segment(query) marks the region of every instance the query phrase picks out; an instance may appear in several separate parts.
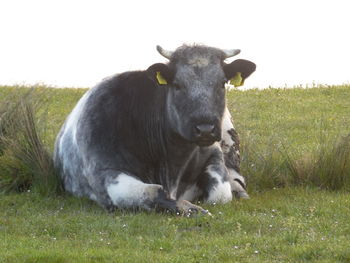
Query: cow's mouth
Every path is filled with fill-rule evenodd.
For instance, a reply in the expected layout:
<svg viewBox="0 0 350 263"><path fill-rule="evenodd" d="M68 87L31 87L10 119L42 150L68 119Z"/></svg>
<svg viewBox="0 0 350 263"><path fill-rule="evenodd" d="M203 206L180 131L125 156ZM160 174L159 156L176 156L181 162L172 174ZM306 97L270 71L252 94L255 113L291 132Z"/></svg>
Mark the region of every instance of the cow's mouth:
<svg viewBox="0 0 350 263"><path fill-rule="evenodd" d="M200 139L202 140L197 140L196 143L198 146L203 147L207 147L212 145L215 141L214 139Z"/></svg>

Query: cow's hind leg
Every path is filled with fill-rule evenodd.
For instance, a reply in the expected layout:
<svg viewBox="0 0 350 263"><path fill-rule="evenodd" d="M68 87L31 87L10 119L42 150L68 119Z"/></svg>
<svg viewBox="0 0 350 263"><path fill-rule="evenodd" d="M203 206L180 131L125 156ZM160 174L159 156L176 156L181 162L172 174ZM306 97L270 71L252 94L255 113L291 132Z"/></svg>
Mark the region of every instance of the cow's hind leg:
<svg viewBox="0 0 350 263"><path fill-rule="evenodd" d="M238 198L250 198L246 191L246 185L244 177L240 173L240 144L238 135L233 125L230 113L226 107L222 125L222 132L223 134L221 144L221 148L224 155L225 165L228 171L228 179L230 183L233 194Z"/></svg>
<svg viewBox="0 0 350 263"><path fill-rule="evenodd" d="M154 209L159 210L166 210L181 213L188 213L195 212L208 213L208 211L200 207L183 200L179 201L169 198L167 193L163 189L162 185L144 183L138 179L124 173L119 173L115 178L109 178L106 182L106 190L111 201L115 207L123 209L143 209L150 210Z"/></svg>

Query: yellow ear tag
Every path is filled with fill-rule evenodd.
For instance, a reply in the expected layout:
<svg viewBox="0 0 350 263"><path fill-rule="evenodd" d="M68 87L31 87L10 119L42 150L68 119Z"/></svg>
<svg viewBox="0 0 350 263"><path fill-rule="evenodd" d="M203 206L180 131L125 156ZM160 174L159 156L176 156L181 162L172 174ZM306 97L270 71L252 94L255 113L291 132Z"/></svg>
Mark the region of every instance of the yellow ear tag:
<svg viewBox="0 0 350 263"><path fill-rule="evenodd" d="M162 85L166 85L167 83L167 82L163 77L159 71L156 72L156 77L159 84Z"/></svg>
<svg viewBox="0 0 350 263"><path fill-rule="evenodd" d="M238 87L244 85L244 80L242 79L241 72L237 72L233 78L231 78L229 83L235 87Z"/></svg>

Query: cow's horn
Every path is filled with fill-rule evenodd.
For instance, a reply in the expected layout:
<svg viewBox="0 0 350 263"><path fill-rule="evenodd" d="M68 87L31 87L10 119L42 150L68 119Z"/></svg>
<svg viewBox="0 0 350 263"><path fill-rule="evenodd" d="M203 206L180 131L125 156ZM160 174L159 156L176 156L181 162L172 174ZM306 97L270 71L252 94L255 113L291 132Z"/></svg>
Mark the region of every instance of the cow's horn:
<svg viewBox="0 0 350 263"><path fill-rule="evenodd" d="M173 53L173 51L164 50L161 46L157 45L157 47L156 47L158 52L163 56L168 59L170 59Z"/></svg>
<svg viewBox="0 0 350 263"><path fill-rule="evenodd" d="M229 58L239 54L241 51L240 49L231 49L229 50L223 50L223 51L225 54L225 58Z"/></svg>

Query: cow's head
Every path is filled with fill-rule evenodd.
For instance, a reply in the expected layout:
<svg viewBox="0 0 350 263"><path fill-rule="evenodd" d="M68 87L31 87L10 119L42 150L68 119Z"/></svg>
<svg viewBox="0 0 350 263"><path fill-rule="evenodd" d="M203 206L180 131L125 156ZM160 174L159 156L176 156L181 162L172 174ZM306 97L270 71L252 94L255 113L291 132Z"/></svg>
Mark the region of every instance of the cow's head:
<svg viewBox="0 0 350 263"><path fill-rule="evenodd" d="M227 65L223 60L236 55L241 51L236 49L232 50L222 50L210 47L197 45L193 46L188 46L184 45L175 50L174 52L165 50L159 46L156 47L160 54L169 59L169 64L163 64L159 63L151 66L148 71L161 88L165 88L168 90L167 94L166 113L171 126L171 130L186 140L195 143L200 146L208 146L221 139L221 124L225 106L225 83L227 82L238 74L242 77L242 81L255 71L255 64L246 60L237 60Z"/></svg>

